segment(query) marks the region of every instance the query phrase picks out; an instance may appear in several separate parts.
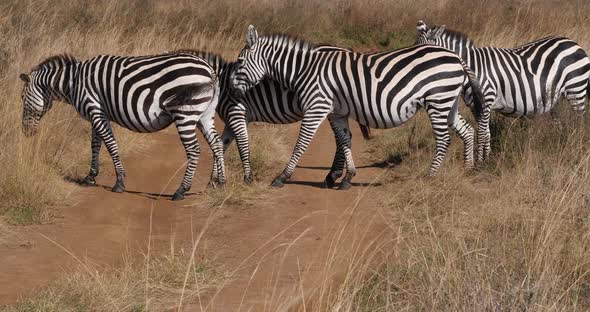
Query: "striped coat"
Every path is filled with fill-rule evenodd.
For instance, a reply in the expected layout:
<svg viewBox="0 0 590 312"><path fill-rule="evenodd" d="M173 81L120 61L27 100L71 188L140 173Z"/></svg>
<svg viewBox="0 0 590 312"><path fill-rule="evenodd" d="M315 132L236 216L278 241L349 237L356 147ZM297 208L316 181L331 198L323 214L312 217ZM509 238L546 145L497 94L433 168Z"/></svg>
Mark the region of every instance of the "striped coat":
<svg viewBox="0 0 590 312"><path fill-rule="evenodd" d="M104 143L114 163L117 178L113 191L122 193L125 189L124 180L125 172L119 157L118 147L111 127L111 121L135 132L155 132L174 124L186 151L188 162L182 183L174 194L173 199L182 199L185 192L191 188L192 180L200 154L200 150L195 131L197 127L202 131L215 155L215 164L211 184L223 184L225 180L222 146L213 124L215 110L218 100L219 90L217 76L207 61L192 54L179 52L174 52L160 55L133 57L102 55L81 62L69 55L51 57L33 68L29 74L22 74L21 78L25 83L23 90L23 129L28 136L34 134L42 117L52 106L53 100L59 100L73 106L80 115L92 124L92 153L91 170L83 182L88 185L95 185L95 177L99 174L98 159L100 147Z"/></svg>
<svg viewBox="0 0 590 312"><path fill-rule="evenodd" d="M430 176L436 174L450 144L449 126L455 130L465 143L466 168L471 169L473 165L473 130L458 113L458 97L468 88L472 88L478 100L482 100L481 93L471 72L454 53L436 46L419 46L379 53L365 54L339 50L329 51L318 51L315 45L284 35L259 36L254 27L250 26L246 35L247 43L240 53L238 60L239 65L233 83L236 89L242 92L248 91L266 77L276 80L297 94L302 103L304 117L296 146L288 165L272 184L279 188L291 175L322 121L327 118L340 140L344 141L347 172L339 188L346 189L351 186L350 181L356 172L353 162L350 143L347 138L349 117L366 126L377 128L388 128L400 126L414 116L419 108L425 108L430 118L437 144L436 152L429 171Z"/></svg>
<svg viewBox="0 0 590 312"><path fill-rule="evenodd" d="M489 125L490 111L495 110L505 115L517 117L531 117L551 111L562 97L566 97L573 110L580 111L585 110L585 99L590 93L590 61L585 51L573 40L563 37L548 37L514 48L476 47L474 42L464 34L448 29L444 26L429 26L419 20L417 27L418 34L416 44L435 44L451 50L458 54L474 72L483 86L487 103L478 126L478 158L483 159L490 154L490 134Z"/></svg>

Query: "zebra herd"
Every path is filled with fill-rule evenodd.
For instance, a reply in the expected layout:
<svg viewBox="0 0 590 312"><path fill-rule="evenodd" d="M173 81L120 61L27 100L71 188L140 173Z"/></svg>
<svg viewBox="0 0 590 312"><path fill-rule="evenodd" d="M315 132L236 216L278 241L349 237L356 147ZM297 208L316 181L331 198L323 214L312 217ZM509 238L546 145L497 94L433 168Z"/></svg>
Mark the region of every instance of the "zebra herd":
<svg viewBox="0 0 590 312"><path fill-rule="evenodd" d="M83 180L84 185L94 185L99 171L98 158L102 142L106 147L117 171L113 192L123 192L125 174L111 126L111 122L136 132L155 132L175 124L188 159L184 177L172 200L180 200L191 187L200 152L195 129L202 132L214 155L210 185L214 187L225 184L224 151L235 138L242 163L245 183L252 183L247 126L250 121L283 124L301 122L300 132L289 163L271 185L280 188L291 175L322 122L327 119L334 133L336 148L333 164L324 181L326 187L333 188L340 177L344 175L338 189L349 189L356 170L351 151L351 134L348 122L349 118L358 122L366 138L369 128L392 128L403 124L424 107L431 122L437 149L427 174L436 175L450 144L449 127L464 141L465 170L471 170L491 154L489 122L492 110L511 116L532 116L550 111L561 97L566 97L574 110L582 111L590 91L590 62L584 50L572 40L562 37L549 37L511 49L485 47L479 48L464 34L438 26L430 26L418 21L416 45L396 50L366 54L328 45L317 45L286 35L260 36L252 25L248 27L245 46L234 63L212 53L184 50L151 56L127 57L104 55L81 61L69 55L49 57L20 78L25 82L23 90L23 131L28 137L36 132L41 119L56 100L71 104L92 126L92 159L89 173ZM477 122L477 132L459 113L459 98L463 98ZM216 111L225 125L221 139L215 129L214 121Z"/></svg>

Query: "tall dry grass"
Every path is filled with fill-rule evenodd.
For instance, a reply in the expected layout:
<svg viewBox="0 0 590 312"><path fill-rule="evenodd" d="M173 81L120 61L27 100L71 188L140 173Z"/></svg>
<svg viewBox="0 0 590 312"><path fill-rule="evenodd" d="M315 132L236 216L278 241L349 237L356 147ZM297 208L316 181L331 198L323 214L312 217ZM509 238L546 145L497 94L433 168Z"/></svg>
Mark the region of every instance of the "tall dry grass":
<svg viewBox="0 0 590 312"><path fill-rule="evenodd" d="M28 71L35 65L49 56L62 53L70 53L81 59L100 54L115 54L132 55L151 54L185 47L226 51L231 42L222 38L223 29L204 28L197 22L190 22L188 15L157 4L140 1L129 2L107 1L94 3L65 1L12 1L0 4L0 85L3 91L0 95L0 160L2 167L0 178L0 212L6 222L13 224L42 223L48 221L51 210L46 209L62 201L77 187L65 181L82 177L88 172L90 157L90 128L87 122L83 121L71 107L59 103L43 118L40 132L33 138L27 139L21 133L21 123L22 105L20 97L22 85L18 78L19 73ZM117 128L115 133L124 161L126 152L142 149L150 137ZM101 174L108 174L112 167L109 155L103 150L101 157Z"/></svg>
<svg viewBox="0 0 590 312"><path fill-rule="evenodd" d="M497 136L503 148L494 154L495 160L485 170L473 177L465 177L461 172L459 153L444 175L432 180L406 178L409 171L425 171L413 162L403 162L383 180L392 182L384 187L383 205L389 230L376 244L367 260L357 265L361 270L346 271L349 278L334 291L334 296L312 311L587 311L590 307L589 295L590 271L589 255L590 216L588 205L590 173L590 150L587 145L590 135L587 125L590 120L587 116L580 119L566 113L557 121L547 118L541 120L508 122L501 120ZM380 261L370 263L375 257ZM404 180L403 185L394 182Z"/></svg>
<svg viewBox="0 0 590 312"><path fill-rule="evenodd" d="M588 182L590 178L588 117L577 119L565 110L558 121L542 118L532 121L516 121L497 116L494 131L494 155L484 170L472 177L464 177L461 166L461 144L454 144L439 178L428 180L420 178L432 156L432 142L429 124L423 115L401 128L380 133L367 157L379 161L386 159L396 165L382 180L383 205L389 230L380 237L369 240L372 245L355 244L355 248L330 250L337 256L324 266L325 281L304 296L304 303L290 309L306 311L513 311L584 311L590 309L588 269ZM232 58L241 46L243 30L248 23L254 23L262 33L289 32L316 42L332 43L365 51L395 48L413 43L415 22L421 19L466 32L480 45L513 46L550 34L567 35L586 48L590 48L590 5L587 1L521 0L478 1L456 0L431 1L341 0L337 1L301 0L178 1L174 3L154 1L133 1L121 2L109 0L99 3L76 1L24 1L0 4L0 29L4 35L0 47L0 84L4 91L0 96L0 156L5 174L0 175L0 198L4 212L16 209L41 209L67 196L68 186L62 181L65 176L86 174L89 155L88 130L72 111L58 105L49 113L37 138L26 141L20 134L20 85L17 75L51 54L68 51L82 58L102 53L145 54L180 48L205 48ZM344 275L339 283L332 283L329 277L334 270ZM127 137L122 130L118 138L124 148ZM103 156L103 167L111 168L109 159ZM43 212L28 220L43 220Z"/></svg>
<svg viewBox="0 0 590 312"><path fill-rule="evenodd" d="M479 42L507 46L552 33L568 35L587 47L590 41L585 35L590 19L586 13L589 5L583 0L559 2L559 10L555 10L556 1L505 0L492 7L487 1L446 0L434 3L424 0L395 2L382 0L329 2L314 0L292 1L258 1L250 0L228 1L178 1L173 3L158 1L105 1L101 2L31 0L27 1L10 1L0 4L0 28L3 34L0 46L0 84L4 91L0 96L0 159L7 171L0 177L0 199L3 203L0 209L11 223L36 223L47 219L47 212L44 208L62 200L73 190L72 185L63 183L63 177L79 177L86 173L89 154L89 128L70 109L58 104L43 121L43 127L37 138L25 140L20 133L21 104L19 96L22 85L16 77L50 55L66 52L73 54L81 59L99 54L148 54L181 48L205 49L218 52L231 59L241 46L243 30L248 22L257 25L262 33L287 32L300 35L315 42L324 42L366 50L390 49L411 44L414 39L414 25L418 19L424 19L468 32ZM138 142L137 135L118 130L117 136L124 153L131 141ZM108 156L103 154L102 167L109 170Z"/></svg>
<svg viewBox="0 0 590 312"><path fill-rule="evenodd" d="M427 119L422 115L400 129L385 131L375 138L365 156L374 161L385 160L394 167L383 180L383 207L388 230L362 258L350 257L344 280L336 287L329 283L307 299L313 304L301 305L295 310L304 311L586 311L590 309L589 220L588 200L590 176L589 116L575 116L564 101L555 116L544 116L531 120L517 120L495 115L493 126L493 157L473 178L462 173L462 145L456 135L441 176L434 179L422 179L433 152L434 144ZM481 45L513 46L551 34L567 35L577 41L585 48L590 47L589 3L577 1L562 2L548 1L501 1L492 6L478 2L443 1L435 5L427 20L466 32ZM469 15L447 14L451 3L468 8ZM343 254L359 254L365 246L359 246L354 252L343 250Z"/></svg>

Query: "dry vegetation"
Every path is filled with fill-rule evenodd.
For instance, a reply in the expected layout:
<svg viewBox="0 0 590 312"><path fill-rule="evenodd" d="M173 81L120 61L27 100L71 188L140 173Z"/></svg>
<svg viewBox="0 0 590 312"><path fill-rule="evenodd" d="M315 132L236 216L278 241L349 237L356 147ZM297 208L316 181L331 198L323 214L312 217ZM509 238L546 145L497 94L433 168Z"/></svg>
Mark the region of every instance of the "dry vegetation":
<svg viewBox="0 0 590 312"><path fill-rule="evenodd" d="M342 251L341 257L349 260L342 284L321 284L300 311L585 311L590 309L589 247L590 138L589 117L577 118L564 108L557 121L547 118L525 121L495 116L493 159L475 176L465 177L462 172L460 143L455 143L439 178L428 180L419 178L431 157L433 144L429 125L423 115L402 128L379 133L366 157L399 164L384 177L383 202L390 231L373 240L370 250L359 243L355 250ZM0 213L10 223L34 223L46 221L47 207L63 200L74 187L63 179L85 175L89 159L89 128L71 110L58 103L42 122L42 129L35 139L25 139L20 132L20 83L16 77L47 56L67 51L81 58L103 53L145 54L180 48L210 49L232 58L241 45L241 35L247 23L255 23L261 32L291 32L316 42L327 42L366 51L393 48L413 43L415 22L420 18L466 32L482 45L512 46L549 34L568 35L590 51L590 4L585 1L521 0L476 1L458 0L434 1L421 0L301 1L246 0L232 1L177 1L174 5L161 1L107 1L91 4L81 1L17 1L0 4L0 87L0 159L3 169L0 179ZM76 272L34 298L24 300L15 311L109 310L108 301L95 283L109 283L131 272L128 267L98 275ZM274 173L284 159L269 164L269 152L285 146L277 144L284 135L273 126L252 130L253 162L255 174ZM261 186L246 188L236 185L241 179L241 166L236 152L231 150L227 160L231 183L228 192L213 191L207 200L216 205L229 201L238 205ZM144 287L140 285L121 285L124 298L117 299L117 310L136 311L147 309L131 299L138 295L127 287ZM118 139L123 149L135 146L138 135L118 130ZM107 171L113 166L105 154L100 165ZM63 299L76 306L61 306Z"/></svg>
<svg viewBox="0 0 590 312"><path fill-rule="evenodd" d="M421 172L417 164L429 161L410 155L385 178L388 196L382 200L388 213L386 221L390 229L383 239L375 242L376 248L368 259L378 258L380 265L370 267L362 262L357 265L366 269L364 276L355 272L338 291L345 294L322 302L321 310L357 311L587 311L590 307L588 296L590 281L589 248L590 218L588 202L590 171L590 150L585 146L590 137L587 125L590 119L586 117L578 120L566 112L559 121L543 118L533 121L497 120L496 153L487 168L473 177L465 177L461 172L460 146L456 146L454 154L443 176L430 180L412 178L412 172ZM393 139L388 142L403 152L414 150L406 143L411 130L396 132L398 140Z"/></svg>
<svg viewBox="0 0 590 312"><path fill-rule="evenodd" d="M227 150L225 156L225 162L228 175L228 180L227 184L224 188L209 190L201 200L208 207L216 207L222 205L238 206L248 204L260 200L265 190L268 190L268 183L283 167L289 158L290 152L290 147L286 139L287 132L285 126L279 125L262 124L258 125L249 125L250 162L252 170L255 176L255 181L250 185L243 184L243 174L242 163L240 159L236 144L234 142Z"/></svg>
<svg viewBox="0 0 590 312"><path fill-rule="evenodd" d="M130 258L119 268L107 267L98 267L87 264L80 264L79 268L46 288L28 298L23 299L18 305L5 308L5 312L58 311L160 311L168 310L178 305L179 299L182 293L184 302L193 302L203 293L215 289L223 279L223 273L204 260L191 259L190 255L181 252L177 255L167 255L150 258L149 270L146 270L145 261L139 262Z"/></svg>

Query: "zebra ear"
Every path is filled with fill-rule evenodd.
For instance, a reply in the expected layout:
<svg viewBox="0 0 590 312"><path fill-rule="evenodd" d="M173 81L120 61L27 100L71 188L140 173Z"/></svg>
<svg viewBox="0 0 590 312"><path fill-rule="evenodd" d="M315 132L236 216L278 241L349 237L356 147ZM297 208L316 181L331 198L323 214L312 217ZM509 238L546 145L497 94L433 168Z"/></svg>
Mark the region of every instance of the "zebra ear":
<svg viewBox="0 0 590 312"><path fill-rule="evenodd" d="M21 74L19 75L21 76L19 76L21 80L22 80L26 83L30 82L30 79L28 75L23 73Z"/></svg>
<svg viewBox="0 0 590 312"><path fill-rule="evenodd" d="M248 47L251 48L255 45L258 40L258 34L254 26L253 25L249 25L246 35L246 42Z"/></svg>
<svg viewBox="0 0 590 312"><path fill-rule="evenodd" d="M428 26L426 24L423 20L419 20L417 24L416 28L419 33L426 32L428 30Z"/></svg>

